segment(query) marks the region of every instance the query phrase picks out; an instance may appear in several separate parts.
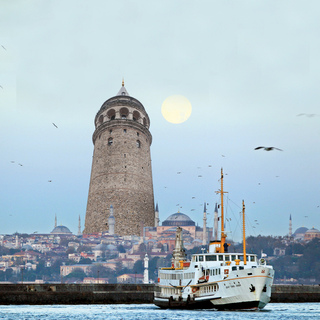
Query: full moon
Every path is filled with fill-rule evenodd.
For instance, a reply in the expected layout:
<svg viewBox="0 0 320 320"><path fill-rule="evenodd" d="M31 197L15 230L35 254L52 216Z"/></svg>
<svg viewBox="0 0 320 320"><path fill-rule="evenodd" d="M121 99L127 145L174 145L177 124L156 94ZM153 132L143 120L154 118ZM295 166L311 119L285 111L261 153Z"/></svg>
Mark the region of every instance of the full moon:
<svg viewBox="0 0 320 320"><path fill-rule="evenodd" d="M161 111L163 116L168 122L176 124L182 123L186 121L190 116L192 111L192 108L191 104L188 99L181 95L172 95L165 99L162 105Z"/></svg>

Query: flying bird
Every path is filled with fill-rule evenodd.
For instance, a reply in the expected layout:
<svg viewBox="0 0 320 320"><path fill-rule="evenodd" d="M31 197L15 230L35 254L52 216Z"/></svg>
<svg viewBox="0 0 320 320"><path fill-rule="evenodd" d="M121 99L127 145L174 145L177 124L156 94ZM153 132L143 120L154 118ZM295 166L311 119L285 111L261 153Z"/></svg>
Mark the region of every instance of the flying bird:
<svg viewBox="0 0 320 320"><path fill-rule="evenodd" d="M0 86L2 89L4 88L0 85Z"/></svg>
<svg viewBox="0 0 320 320"><path fill-rule="evenodd" d="M24 166L23 165L19 163L18 165L20 166Z"/></svg>
<svg viewBox="0 0 320 320"><path fill-rule="evenodd" d="M15 163L15 161L11 161L11 163Z"/></svg>
<svg viewBox="0 0 320 320"><path fill-rule="evenodd" d="M208 165L208 167L212 167L212 165Z"/></svg>
<svg viewBox="0 0 320 320"><path fill-rule="evenodd" d="M198 177L202 177L202 175L198 175Z"/></svg>
<svg viewBox="0 0 320 320"><path fill-rule="evenodd" d="M58 127L55 123L52 123L57 129Z"/></svg>
<svg viewBox="0 0 320 320"><path fill-rule="evenodd" d="M223 157L225 157L225 155L220 155Z"/></svg>
<svg viewBox="0 0 320 320"><path fill-rule="evenodd" d="M181 174L181 172L177 172L177 174Z"/></svg>
<svg viewBox="0 0 320 320"><path fill-rule="evenodd" d="M261 147L257 147L253 150L265 149L263 150L268 151L277 150L282 151L284 150L274 147L269 147L259 146Z"/></svg>
<svg viewBox="0 0 320 320"><path fill-rule="evenodd" d="M6 50L6 48L2 45L1 45L4 50Z"/></svg>
<svg viewBox="0 0 320 320"><path fill-rule="evenodd" d="M299 116L303 116L310 117L319 116L316 114L310 114L303 113L296 115Z"/></svg>
<svg viewBox="0 0 320 320"><path fill-rule="evenodd" d="M195 199L195 197L192 197L192 199Z"/></svg>
<svg viewBox="0 0 320 320"><path fill-rule="evenodd" d="M48 180L48 182L52 182L52 180Z"/></svg>

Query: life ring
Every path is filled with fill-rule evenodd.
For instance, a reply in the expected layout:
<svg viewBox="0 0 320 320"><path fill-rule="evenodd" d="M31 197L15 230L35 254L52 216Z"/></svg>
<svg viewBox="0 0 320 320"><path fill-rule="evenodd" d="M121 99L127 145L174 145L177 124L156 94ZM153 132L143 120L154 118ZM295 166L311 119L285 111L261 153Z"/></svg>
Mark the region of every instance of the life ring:
<svg viewBox="0 0 320 320"><path fill-rule="evenodd" d="M224 275L225 273L226 275L229 274L229 269L225 269L224 271Z"/></svg>
<svg viewBox="0 0 320 320"><path fill-rule="evenodd" d="M194 288L193 286L192 291L194 294L197 290L197 288L195 287Z"/></svg>

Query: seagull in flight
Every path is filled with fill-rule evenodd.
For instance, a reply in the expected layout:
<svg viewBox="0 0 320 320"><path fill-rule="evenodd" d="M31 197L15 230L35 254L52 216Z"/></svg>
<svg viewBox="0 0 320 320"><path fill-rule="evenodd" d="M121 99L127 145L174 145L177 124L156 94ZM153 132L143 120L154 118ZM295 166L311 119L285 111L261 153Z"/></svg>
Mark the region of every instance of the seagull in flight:
<svg viewBox="0 0 320 320"><path fill-rule="evenodd" d="M310 117L319 116L316 114L310 114L303 113L296 115L299 116L303 116Z"/></svg>
<svg viewBox="0 0 320 320"><path fill-rule="evenodd" d="M177 172L177 174L181 174L181 172Z"/></svg>
<svg viewBox="0 0 320 320"><path fill-rule="evenodd" d="M4 50L6 50L6 48L2 45L1 45Z"/></svg>
<svg viewBox="0 0 320 320"><path fill-rule="evenodd" d="M57 129L58 127L55 123L52 123Z"/></svg>
<svg viewBox="0 0 320 320"><path fill-rule="evenodd" d="M261 147L257 147L253 150L265 149L263 150L268 151L277 150L282 151L284 150L274 147L269 147L259 146Z"/></svg>

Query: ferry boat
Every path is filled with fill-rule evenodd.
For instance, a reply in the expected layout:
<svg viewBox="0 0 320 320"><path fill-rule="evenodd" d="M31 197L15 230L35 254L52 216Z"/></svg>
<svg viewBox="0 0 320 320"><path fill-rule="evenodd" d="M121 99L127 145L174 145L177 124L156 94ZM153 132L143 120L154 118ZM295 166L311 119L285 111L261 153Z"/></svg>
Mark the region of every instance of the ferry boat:
<svg viewBox="0 0 320 320"><path fill-rule="evenodd" d="M216 192L221 194L221 230L221 240L214 240L209 243L209 248L207 253L195 254L191 256L191 261L187 261L182 236L182 229L178 226L176 231L175 248L173 252L171 268L160 268L158 272L158 282L154 296L154 304L161 308L186 309L206 309L229 310L254 309L262 309L270 301L271 291L274 275L274 271L272 266L268 265L263 257L259 259L256 254L246 254L245 231L245 209L244 202L242 203L243 229L243 253L235 253L228 252L229 245L226 241L226 234L224 230L223 192L223 171L221 168L221 189Z"/></svg>

